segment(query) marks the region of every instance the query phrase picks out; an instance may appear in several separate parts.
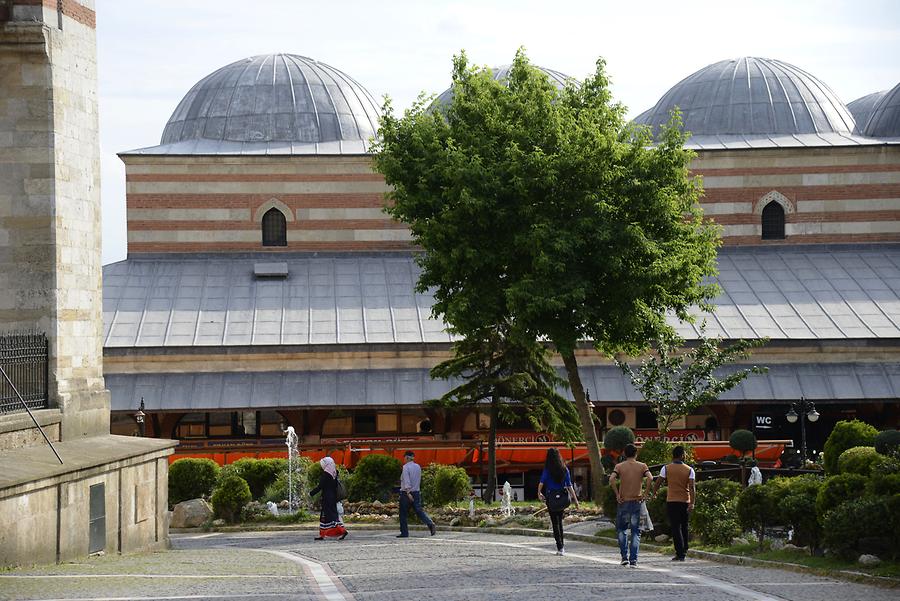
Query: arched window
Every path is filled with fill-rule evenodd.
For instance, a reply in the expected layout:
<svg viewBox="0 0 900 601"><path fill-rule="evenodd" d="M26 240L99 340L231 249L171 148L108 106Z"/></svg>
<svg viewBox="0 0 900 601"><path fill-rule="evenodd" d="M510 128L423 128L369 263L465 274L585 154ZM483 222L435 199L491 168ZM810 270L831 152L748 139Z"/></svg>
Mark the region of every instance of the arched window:
<svg viewBox="0 0 900 601"><path fill-rule="evenodd" d="M287 246L286 233L286 219L283 213L275 208L271 208L263 215L262 222L262 246Z"/></svg>
<svg viewBox="0 0 900 601"><path fill-rule="evenodd" d="M777 201L772 201L765 206L762 212L762 240L776 240L785 238L785 215L783 207Z"/></svg>

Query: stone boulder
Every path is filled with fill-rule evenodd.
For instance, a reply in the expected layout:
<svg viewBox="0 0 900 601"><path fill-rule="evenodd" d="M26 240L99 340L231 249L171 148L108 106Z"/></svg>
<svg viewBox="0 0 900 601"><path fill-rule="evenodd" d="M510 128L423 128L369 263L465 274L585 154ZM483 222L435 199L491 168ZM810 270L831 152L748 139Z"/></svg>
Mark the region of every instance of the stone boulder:
<svg viewBox="0 0 900 601"><path fill-rule="evenodd" d="M198 527L204 524L212 517L213 513L212 509L209 503L202 499L192 499L177 504L174 508L170 525L173 528L183 528Z"/></svg>
<svg viewBox="0 0 900 601"><path fill-rule="evenodd" d="M663 534L662 534L655 536L654 541L658 543L668 543L670 540L670 536Z"/></svg>
<svg viewBox="0 0 900 601"><path fill-rule="evenodd" d="M881 561L877 556L868 554L864 554L859 557L858 562L860 565L870 567L880 565Z"/></svg>

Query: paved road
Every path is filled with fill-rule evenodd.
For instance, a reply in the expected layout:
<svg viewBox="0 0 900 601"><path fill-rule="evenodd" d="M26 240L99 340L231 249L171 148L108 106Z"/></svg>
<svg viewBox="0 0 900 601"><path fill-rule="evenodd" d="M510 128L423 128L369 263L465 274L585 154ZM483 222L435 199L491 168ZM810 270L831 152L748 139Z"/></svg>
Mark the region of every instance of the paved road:
<svg viewBox="0 0 900 601"><path fill-rule="evenodd" d="M440 532L434 538L415 531L410 539L396 539L391 531L356 531L345 541L314 542L312 533L285 532L190 535L173 535L173 551L137 556L91 558L78 563L0 573L0 599L85 599L112 601L131 599L199 600L259 599L265 601L297 600L358 601L461 601L465 600L520 601L532 599L694 601L898 601L898 591L775 570L731 566L696 560L673 565L667 557L644 552L637 570L619 566L617 549L575 542L568 544L566 557L556 557L552 539L513 536Z"/></svg>

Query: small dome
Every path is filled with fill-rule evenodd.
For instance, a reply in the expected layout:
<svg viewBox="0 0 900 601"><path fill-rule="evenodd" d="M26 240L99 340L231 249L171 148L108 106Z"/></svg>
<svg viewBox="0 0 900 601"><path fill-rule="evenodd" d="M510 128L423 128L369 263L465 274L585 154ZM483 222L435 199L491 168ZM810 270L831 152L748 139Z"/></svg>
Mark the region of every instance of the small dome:
<svg viewBox="0 0 900 601"><path fill-rule="evenodd" d="M547 75L549 81L559 89L563 89L568 81L578 81L558 71L534 65L535 68ZM512 65L509 64L491 68L492 76L494 80L500 81L508 78ZM453 95L452 86L440 94L435 100L433 105L444 105L452 101Z"/></svg>
<svg viewBox="0 0 900 601"><path fill-rule="evenodd" d="M634 122L658 127L668 121L670 111L676 107L681 110L685 129L696 136L759 136L831 133L850 134L855 124L851 114L830 88L809 73L782 61L748 57L714 63L692 74L671 88L653 107L636 118Z"/></svg>
<svg viewBox="0 0 900 601"><path fill-rule="evenodd" d="M351 141L358 147L374 136L378 125L379 109L372 95L354 79L334 68L309 58L290 54L272 54L255 56L232 63L217 70L201 80L186 94L166 124L160 145L170 145L193 140L203 140L223 143L316 144Z"/></svg>
<svg viewBox="0 0 900 601"><path fill-rule="evenodd" d="M900 83L889 91L885 93L875 106L869 120L860 128L864 136L876 138L889 138L900 137Z"/></svg>
<svg viewBox="0 0 900 601"><path fill-rule="evenodd" d="M878 102L887 92L887 90L872 93L857 99L847 104L848 109L854 118L856 125L853 133L861 135L869 118L874 110L875 106Z"/></svg>

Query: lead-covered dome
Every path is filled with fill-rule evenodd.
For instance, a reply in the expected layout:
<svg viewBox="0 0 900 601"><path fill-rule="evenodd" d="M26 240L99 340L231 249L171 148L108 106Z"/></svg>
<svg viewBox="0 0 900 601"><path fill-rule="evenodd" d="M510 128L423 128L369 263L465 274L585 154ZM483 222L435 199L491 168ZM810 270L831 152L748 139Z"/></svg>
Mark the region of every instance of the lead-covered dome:
<svg viewBox="0 0 900 601"><path fill-rule="evenodd" d="M374 98L360 83L339 70L310 58L291 54L257 55L226 65L200 80L183 98L166 124L159 147L152 149L158 153L253 152L340 154L365 152L368 142L377 132L379 110Z"/></svg>
<svg viewBox="0 0 900 601"><path fill-rule="evenodd" d="M900 137L900 83L889 91L884 94L874 107L871 116L865 124L860 126L863 135L875 138L893 138Z"/></svg>
<svg viewBox="0 0 900 601"><path fill-rule="evenodd" d="M542 67L535 65L531 65L535 68L542 72L547 76L549 81L559 89L563 89L568 81L572 81L577 83L577 80L555 70ZM502 81L508 79L512 64L507 64L496 67L490 69L493 79L497 81ZM453 92L452 87L442 92L435 100L433 105L445 105L451 102L453 97Z"/></svg>
<svg viewBox="0 0 900 601"><path fill-rule="evenodd" d="M886 89L881 91L872 93L859 98L847 104L848 109L854 118L856 126L853 132L861 135L869 118L873 112L877 103L887 92Z"/></svg>
<svg viewBox="0 0 900 601"><path fill-rule="evenodd" d="M668 121L671 110L678 106L682 112L685 130L692 132L693 136L776 136L806 134L852 134L854 118L833 91L819 79L797 67L781 61L761 58L745 57L717 62L697 71L674 86L650 109L634 120L657 128Z"/></svg>

